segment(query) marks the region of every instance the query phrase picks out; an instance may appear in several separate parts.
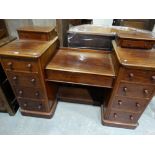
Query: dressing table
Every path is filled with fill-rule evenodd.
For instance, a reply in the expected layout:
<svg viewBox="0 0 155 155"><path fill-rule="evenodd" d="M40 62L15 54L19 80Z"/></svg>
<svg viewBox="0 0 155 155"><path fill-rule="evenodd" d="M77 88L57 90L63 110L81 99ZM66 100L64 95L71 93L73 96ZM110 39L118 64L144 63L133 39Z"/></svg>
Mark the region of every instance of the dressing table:
<svg viewBox="0 0 155 155"><path fill-rule="evenodd" d="M107 38L109 42L100 48L100 50L96 40L92 48L88 42L89 39L81 40L78 44L70 43L68 48L59 48L59 41L53 30L49 30L45 35L54 32L51 37L41 40L37 36L31 35L29 30L24 29L25 35L30 37L19 37L20 39L9 44L0 49L0 54L3 67L15 93L20 106L21 112L24 115L47 118L51 118L53 116L58 100L83 103L86 104L93 104L101 106L101 120L104 125L127 128L136 128L138 124L138 120L149 103L152 98L155 91L155 49L151 48L154 45L155 39L152 33L130 28L116 27L101 27L98 29L92 26L88 26L89 32L80 28L80 32L75 31L74 36L78 35L78 39L82 34L82 38L89 33L89 37L93 37L93 34L103 36ZM42 29L32 27L32 31L45 31L46 28ZM128 34L133 36L132 38L126 37ZM144 37L137 37L142 35ZM21 28L18 32L20 33Z"/></svg>

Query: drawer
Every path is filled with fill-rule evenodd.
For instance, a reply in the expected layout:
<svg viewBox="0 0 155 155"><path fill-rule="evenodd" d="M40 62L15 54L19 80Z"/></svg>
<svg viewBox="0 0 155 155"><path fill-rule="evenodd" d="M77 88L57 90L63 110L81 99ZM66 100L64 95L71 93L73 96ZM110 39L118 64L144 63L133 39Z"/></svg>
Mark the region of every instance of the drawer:
<svg viewBox="0 0 155 155"><path fill-rule="evenodd" d="M117 44L122 47L130 48L134 48L147 49L151 49L153 45L153 42L151 41L141 40L127 39L119 39L118 37L117 42Z"/></svg>
<svg viewBox="0 0 155 155"><path fill-rule="evenodd" d="M113 101L112 108L113 108L126 111L140 112L143 111L143 110L147 105L149 101L145 99L135 99L124 97L115 97Z"/></svg>
<svg viewBox="0 0 155 155"><path fill-rule="evenodd" d="M35 60L22 59L22 61L20 58L16 59L7 59L3 58L2 60L2 64L5 69L8 70L19 71L34 72L38 72L38 68L37 61Z"/></svg>
<svg viewBox="0 0 155 155"><path fill-rule="evenodd" d="M152 95L154 92L155 87L152 85L147 85L135 84L123 82L120 83L120 84L117 92L118 96L124 96L131 97L144 98L148 98L148 99L152 97Z"/></svg>
<svg viewBox="0 0 155 155"><path fill-rule="evenodd" d="M43 111L41 112L45 111L45 103L44 102L39 100L40 101L36 100L24 99L18 99L18 101L20 105L21 109L35 111Z"/></svg>
<svg viewBox="0 0 155 155"><path fill-rule="evenodd" d="M7 71L7 75L10 82L11 80L11 84L15 86L19 86L34 87L42 87L40 86L41 84L40 85L39 75L36 73L29 73L13 72Z"/></svg>
<svg viewBox="0 0 155 155"><path fill-rule="evenodd" d="M40 99L44 99L45 97L45 96L42 90L40 89L28 87L17 87L13 88L15 89L16 96L19 97L25 98Z"/></svg>
<svg viewBox="0 0 155 155"><path fill-rule="evenodd" d="M122 78L122 80L127 81L141 83L147 84L145 83L151 84L155 84L155 72L149 71L136 70L128 69L123 69Z"/></svg>
<svg viewBox="0 0 155 155"><path fill-rule="evenodd" d="M113 110L110 112L109 119L109 120L123 123L136 123L138 120L140 116L140 114L139 114L128 112L121 111Z"/></svg>

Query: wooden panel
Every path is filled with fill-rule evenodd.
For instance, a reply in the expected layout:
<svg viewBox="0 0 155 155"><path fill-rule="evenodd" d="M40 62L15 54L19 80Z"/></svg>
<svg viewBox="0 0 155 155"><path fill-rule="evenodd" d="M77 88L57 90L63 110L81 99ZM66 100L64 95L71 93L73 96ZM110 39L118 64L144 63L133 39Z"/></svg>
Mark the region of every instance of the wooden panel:
<svg viewBox="0 0 155 155"><path fill-rule="evenodd" d="M78 103L81 103L93 105L101 105L103 102L105 93L105 89L103 88L91 87L78 85L64 84L62 85L60 85L58 94L58 98L63 101Z"/></svg>

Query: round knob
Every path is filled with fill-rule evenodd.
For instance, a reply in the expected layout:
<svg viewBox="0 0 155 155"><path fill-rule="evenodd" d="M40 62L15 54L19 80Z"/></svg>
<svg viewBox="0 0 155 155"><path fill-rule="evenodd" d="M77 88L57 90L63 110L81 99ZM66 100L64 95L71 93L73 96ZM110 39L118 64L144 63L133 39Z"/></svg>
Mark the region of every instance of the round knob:
<svg viewBox="0 0 155 155"><path fill-rule="evenodd" d="M120 100L118 100L118 105L122 105L122 101Z"/></svg>
<svg viewBox="0 0 155 155"><path fill-rule="evenodd" d="M28 104L24 103L24 107L27 107L27 105Z"/></svg>
<svg viewBox="0 0 155 155"><path fill-rule="evenodd" d="M30 80L32 81L30 82L35 83L36 80L34 78Z"/></svg>
<svg viewBox="0 0 155 155"><path fill-rule="evenodd" d="M130 116L130 120L133 120L134 118L131 114Z"/></svg>
<svg viewBox="0 0 155 155"><path fill-rule="evenodd" d="M118 117L117 113L114 113L114 118L117 118Z"/></svg>
<svg viewBox="0 0 155 155"><path fill-rule="evenodd" d="M127 92L128 88L127 90L127 87L124 87L123 90L125 92Z"/></svg>
<svg viewBox="0 0 155 155"><path fill-rule="evenodd" d="M150 92L146 89L144 89L144 92L147 96L149 93Z"/></svg>
<svg viewBox="0 0 155 155"><path fill-rule="evenodd" d="M32 68L32 64L28 64L27 66L30 70Z"/></svg>
<svg viewBox="0 0 155 155"><path fill-rule="evenodd" d="M37 96L39 96L39 92L35 92L35 96L39 97Z"/></svg>
<svg viewBox="0 0 155 155"><path fill-rule="evenodd" d="M150 78L154 81L155 81L155 75Z"/></svg>
<svg viewBox="0 0 155 155"><path fill-rule="evenodd" d="M8 62L7 64L10 68L11 70L12 68L13 63L12 62Z"/></svg>
<svg viewBox="0 0 155 155"><path fill-rule="evenodd" d="M14 75L13 80L17 80L17 77L15 76Z"/></svg>
<svg viewBox="0 0 155 155"><path fill-rule="evenodd" d="M134 77L134 74L133 73L129 73L129 77L132 78Z"/></svg>
<svg viewBox="0 0 155 155"><path fill-rule="evenodd" d="M39 105L38 108L40 110L42 106L43 105Z"/></svg>
<svg viewBox="0 0 155 155"><path fill-rule="evenodd" d="M20 89L19 94L22 95L23 93L22 89L21 91Z"/></svg>
<svg viewBox="0 0 155 155"><path fill-rule="evenodd" d="M139 108L140 106L140 104L138 103L136 103L136 107Z"/></svg>

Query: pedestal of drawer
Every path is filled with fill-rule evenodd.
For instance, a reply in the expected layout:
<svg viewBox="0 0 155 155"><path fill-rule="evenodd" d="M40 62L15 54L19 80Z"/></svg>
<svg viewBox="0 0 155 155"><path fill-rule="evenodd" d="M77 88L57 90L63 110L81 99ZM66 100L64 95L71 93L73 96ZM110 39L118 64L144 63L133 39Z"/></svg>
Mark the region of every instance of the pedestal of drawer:
<svg viewBox="0 0 155 155"><path fill-rule="evenodd" d="M130 69L123 69L122 74L122 79L120 80L131 82L146 84L155 84L155 72L146 70Z"/></svg>
<svg viewBox="0 0 155 155"><path fill-rule="evenodd" d="M147 99L151 98L155 88L153 85L147 85L137 84L131 83L121 82L118 89L117 94L119 96L135 97L136 98L149 98Z"/></svg>
<svg viewBox="0 0 155 155"><path fill-rule="evenodd" d="M19 86L34 87L41 87L39 76L37 73L29 73L13 72L7 71L7 75L10 82L11 80L11 84L14 86Z"/></svg>
<svg viewBox="0 0 155 155"><path fill-rule="evenodd" d="M18 71L34 72L38 72L39 68L38 70L38 65L36 60L24 59L19 59L19 58L17 59L13 58L15 59L7 58L2 58L2 64L5 69L5 70Z"/></svg>
<svg viewBox="0 0 155 155"><path fill-rule="evenodd" d="M18 99L20 106L23 110L39 111L40 111L44 112L45 110L45 103L43 101L39 100L34 100L26 99L20 98L22 99Z"/></svg>
<svg viewBox="0 0 155 155"><path fill-rule="evenodd" d="M125 111L138 112L140 112L144 110L144 109L147 105L148 104L148 100L144 99L138 99L134 98L124 97L116 96L118 97L114 97L112 104L112 108L113 108Z"/></svg>
<svg viewBox="0 0 155 155"><path fill-rule="evenodd" d="M17 97L27 98L36 99L44 99L45 97L45 95L42 89L27 87L14 87L15 92Z"/></svg>
<svg viewBox="0 0 155 155"><path fill-rule="evenodd" d="M112 109L110 113L108 121L109 120L114 121L122 123L136 123L138 120L140 116L139 114L128 112L121 111L115 110Z"/></svg>

